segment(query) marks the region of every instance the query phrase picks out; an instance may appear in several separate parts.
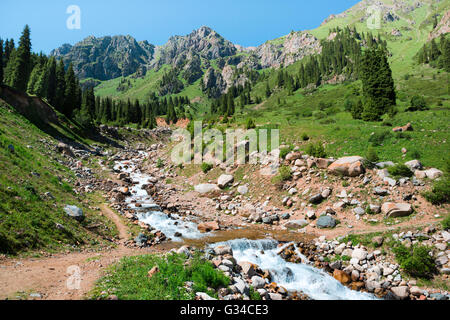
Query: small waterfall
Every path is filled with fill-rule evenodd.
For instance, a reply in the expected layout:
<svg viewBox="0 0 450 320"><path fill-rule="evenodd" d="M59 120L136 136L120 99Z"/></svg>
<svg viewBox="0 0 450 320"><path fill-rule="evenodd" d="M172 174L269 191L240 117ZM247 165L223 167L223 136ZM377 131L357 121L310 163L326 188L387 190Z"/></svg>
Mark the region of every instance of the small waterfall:
<svg viewBox="0 0 450 320"><path fill-rule="evenodd" d="M372 294L365 293L354 291L344 286L338 281L323 271L306 264L301 263L299 264L287 262L278 255L279 250L277 241L268 239L262 240L237 239L211 245L214 247L221 244L229 245L233 250L233 255L237 261L247 261L255 264L264 270L269 270L272 277L272 281L284 287L289 290L298 290L303 292L313 299L318 300L335 300L339 299L358 300L363 300L376 299Z"/></svg>

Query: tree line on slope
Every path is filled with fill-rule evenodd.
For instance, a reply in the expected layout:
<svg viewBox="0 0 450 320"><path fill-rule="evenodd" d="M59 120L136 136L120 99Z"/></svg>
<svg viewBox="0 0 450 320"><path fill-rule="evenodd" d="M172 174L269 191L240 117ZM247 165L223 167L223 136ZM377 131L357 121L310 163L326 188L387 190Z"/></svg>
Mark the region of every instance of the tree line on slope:
<svg viewBox="0 0 450 320"><path fill-rule="evenodd" d="M446 38L445 34L441 34L439 38L439 42L438 44L434 38L428 43L424 44L424 45L419 51L416 57L419 64L429 64L433 67L443 69L447 72L450 72L450 39Z"/></svg>
<svg viewBox="0 0 450 320"><path fill-rule="evenodd" d="M356 80L361 79L363 84L362 88L363 94L362 100L352 106L352 114L354 118L370 121L379 121L382 115L390 111L395 104L395 93L392 73L387 58L387 42L379 37L375 38L371 33L358 33L356 29L347 27L343 29L337 28L330 30L329 38L321 41L322 50L320 54L310 56L303 59L297 72L292 73L282 67L277 71L272 71L275 75L275 87L271 88L267 80L269 76L261 76L259 81L266 81L265 88L265 98L269 98L275 91L286 90L288 95L292 95L296 91L300 89L315 88L338 76L342 75L349 80ZM246 86L231 87L228 92L212 102L211 109L212 114L229 117L233 115L236 109L234 99L239 97L242 106L255 102L260 104L262 97L255 97L254 102L250 96L251 88L246 82Z"/></svg>
<svg viewBox="0 0 450 320"><path fill-rule="evenodd" d="M185 106L190 104L188 97L179 97L159 99L153 93L145 104L137 101L115 101L108 97L106 98L95 97L94 91L92 87L82 90L71 63L66 69L63 60L58 61L53 57L48 57L42 53L38 54L32 52L32 47L30 37L30 29L27 24L23 30L17 49L13 39L0 40L0 84L4 84L23 92L43 98L57 110L87 128L91 128L95 125L102 124L114 124L118 125L135 124L141 127L152 128L156 126L156 116L167 115L168 123L176 123L179 117L185 118Z"/></svg>

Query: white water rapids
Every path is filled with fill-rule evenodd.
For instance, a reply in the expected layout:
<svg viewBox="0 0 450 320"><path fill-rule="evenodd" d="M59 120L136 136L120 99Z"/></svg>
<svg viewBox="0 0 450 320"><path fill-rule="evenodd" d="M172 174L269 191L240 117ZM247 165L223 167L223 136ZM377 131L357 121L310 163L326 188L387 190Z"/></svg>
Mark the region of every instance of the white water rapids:
<svg viewBox="0 0 450 320"><path fill-rule="evenodd" d="M268 239L259 240L236 239L220 243L215 243L212 247L222 244L228 244L233 250L233 255L237 261L246 261L256 264L263 270L269 270L273 281L289 290L302 291L313 299L318 300L333 299L331 300L344 299L357 300L376 299L373 295L350 290L325 272L306 263L292 263L284 261L277 253L280 249L277 241ZM181 219L177 214L168 215L160 211L159 207L142 187L148 183L151 176L140 172L135 164L138 158L132 161L117 161L114 169L129 173L132 180L136 183L130 189L131 195L125 199L130 209L135 209L139 220L162 232L174 241L182 241L182 238L195 239L211 234L203 234L199 232L195 223ZM308 260L297 251L303 261ZM175 233L181 233L182 237L175 237ZM136 207L134 203L140 203L142 207ZM141 152L141 160L146 154Z"/></svg>
<svg viewBox="0 0 450 320"><path fill-rule="evenodd" d="M376 299L371 294L354 291L344 286L338 281L323 271L304 263L294 263L286 262L278 253L282 248L278 248L278 242L270 239L260 240L237 239L211 245L213 247L225 244L232 248L234 258L238 261L247 261L257 265L263 270L269 270L273 281L279 285L284 287L288 290L300 290L315 300L336 300L340 299L357 300L363 300ZM302 260L306 260L305 256L301 256Z"/></svg>

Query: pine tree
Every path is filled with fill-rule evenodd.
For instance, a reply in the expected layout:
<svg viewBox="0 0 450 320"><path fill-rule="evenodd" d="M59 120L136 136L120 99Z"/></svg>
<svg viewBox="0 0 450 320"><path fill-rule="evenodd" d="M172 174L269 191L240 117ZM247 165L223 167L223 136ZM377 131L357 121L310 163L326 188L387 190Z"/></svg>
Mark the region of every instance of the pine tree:
<svg viewBox="0 0 450 320"><path fill-rule="evenodd" d="M441 44L442 48L442 53L443 67L445 71L450 72L450 40L444 39L443 44Z"/></svg>
<svg viewBox="0 0 450 320"><path fill-rule="evenodd" d="M380 121L382 115L388 112L390 108L396 104L396 95L394 85L394 81L392 77L392 71L390 68L385 50L381 48L376 49L370 49L363 55L361 72L363 99L363 108L362 119L366 121Z"/></svg>
<svg viewBox="0 0 450 320"><path fill-rule="evenodd" d="M65 82L65 71L64 64L62 60L60 60L59 63L56 68L56 85L53 106L62 113L64 111L65 101L65 91L66 87Z"/></svg>
<svg viewBox="0 0 450 320"><path fill-rule="evenodd" d="M21 91L26 92L28 82L32 67L31 62L31 49L30 30L27 24L23 31L19 42L19 46L16 54L13 61L8 62L12 64L10 77L9 81L9 85L14 88Z"/></svg>
<svg viewBox="0 0 450 320"><path fill-rule="evenodd" d="M63 112L66 116L70 117L74 109L79 109L79 100L78 96L79 96L77 80L73 69L73 65L71 63L65 75L65 80L64 103L64 107Z"/></svg>
<svg viewBox="0 0 450 320"><path fill-rule="evenodd" d="M266 84L266 90L265 88L266 92L266 97L268 98L270 97L272 93L269 86L268 81Z"/></svg>
<svg viewBox="0 0 450 320"><path fill-rule="evenodd" d="M54 106L55 102L56 90L57 86L56 69L56 60L53 56L47 61L46 68L46 92L45 96L49 102L50 104Z"/></svg>
<svg viewBox="0 0 450 320"><path fill-rule="evenodd" d="M27 87L27 92L30 94L38 94L38 82L41 78L42 74L44 71L44 66L43 66L39 63L37 63L31 72Z"/></svg>
<svg viewBox="0 0 450 320"><path fill-rule="evenodd" d="M351 114L354 120L355 119L362 119L363 105L361 99L358 99L358 101L356 104L352 104L351 109Z"/></svg>
<svg viewBox="0 0 450 320"><path fill-rule="evenodd" d="M227 108L226 115L228 116L232 116L235 112L235 106L233 96L230 94L228 94L227 103Z"/></svg>
<svg viewBox="0 0 450 320"><path fill-rule="evenodd" d="M3 82L3 62L4 58L3 47L3 41L4 40L0 39L0 86Z"/></svg>
<svg viewBox="0 0 450 320"><path fill-rule="evenodd" d="M430 56L430 60L433 61L437 60L441 53L436 43L435 39L432 39L431 42Z"/></svg>
<svg viewBox="0 0 450 320"><path fill-rule="evenodd" d="M5 41L4 58L4 66L5 68L8 63L11 55L15 50L15 47L14 40L12 39Z"/></svg>

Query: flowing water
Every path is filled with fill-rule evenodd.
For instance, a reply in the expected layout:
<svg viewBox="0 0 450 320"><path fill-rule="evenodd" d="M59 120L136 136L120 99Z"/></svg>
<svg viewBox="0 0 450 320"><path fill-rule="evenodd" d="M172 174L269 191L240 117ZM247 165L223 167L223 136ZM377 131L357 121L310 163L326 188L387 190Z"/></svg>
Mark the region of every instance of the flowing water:
<svg viewBox="0 0 450 320"><path fill-rule="evenodd" d="M282 248L278 247L279 242L273 239L251 240L244 238L239 238L210 244L210 248L221 244L228 244L233 250L233 255L237 261L247 261L255 264L264 270L269 270L273 281L289 290L302 291L310 297L317 300L332 299L348 299L355 300L376 299L373 295L350 290L325 272L310 265L305 257L300 254L297 249L297 253L305 263L288 263L277 254ZM131 196L127 197L126 202L130 208L135 210L139 220L162 232L174 242L198 242L202 238L207 238L209 242L214 242L215 233L200 233L197 228L197 224L174 214L169 215L161 212L159 206L154 203L152 199L143 188L149 181L150 176L141 172L137 169L136 160L132 161L118 161L114 168L130 174L130 178L136 183L130 188ZM224 240L224 232L217 234L217 241ZM232 235L239 237L239 232L231 231ZM242 230L241 233L246 234L249 230ZM141 207L135 207L136 203L140 203ZM141 158L145 157L145 153L141 153ZM182 236L174 236L179 232Z"/></svg>
<svg viewBox="0 0 450 320"><path fill-rule="evenodd" d="M247 261L257 265L263 270L269 270L273 281L289 290L294 290L303 292L313 299L318 300L336 300L340 299L363 300L374 299L375 296L365 293L354 291L344 286L338 281L323 271L313 267L307 263L293 263L287 262L277 253L285 247L278 247L279 242L271 239L258 240L236 239L210 245L213 247L224 244L229 245L233 251L233 255L237 261ZM303 261L308 259L297 252Z"/></svg>

